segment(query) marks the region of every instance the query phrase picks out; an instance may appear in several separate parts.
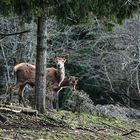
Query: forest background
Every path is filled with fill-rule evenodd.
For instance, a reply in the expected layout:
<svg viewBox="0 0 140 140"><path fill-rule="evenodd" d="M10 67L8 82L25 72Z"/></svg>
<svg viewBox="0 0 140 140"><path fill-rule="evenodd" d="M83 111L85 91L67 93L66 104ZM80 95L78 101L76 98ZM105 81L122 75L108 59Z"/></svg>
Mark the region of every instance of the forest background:
<svg viewBox="0 0 140 140"><path fill-rule="evenodd" d="M101 18L92 14L89 17L86 22L78 23L78 20L74 25L71 23L67 24L61 24L58 22L56 17L51 15L47 20L47 30L48 36L46 41L47 47L47 53L46 57L47 63L47 67L52 66L56 66L52 60L56 56L60 56L65 54L69 54L69 58L65 66L67 75L73 75L79 77L77 88L78 92L86 92L95 104L108 104L112 103L115 104L117 103L133 107L139 107L140 103L139 102L140 99L139 94L140 90L139 83L139 79L140 45L140 38L139 34L140 18L139 12L135 13L135 15L128 14L126 11L122 11L116 16L120 16L117 21L112 15L111 19L103 17ZM24 61L30 63L35 64L36 50L37 41L36 37L37 27L35 20L33 19L28 23L23 23L23 19L19 16L5 17L1 15L0 18L0 32L1 30L0 39L0 87L1 95L3 94L7 95L9 85L15 82L15 78L13 74L13 66L16 64ZM72 92L68 89L63 91L63 93L60 102L60 107L64 107L67 106L68 101L71 97ZM15 33L21 31L26 31L29 30L29 32L27 33L16 35L7 35L7 33ZM99 15L103 15L103 10L99 9ZM130 19L123 21L124 17L122 15L126 18L131 15ZM77 20L75 16L75 20L71 22L73 22ZM31 90L27 86L27 90ZM126 5L130 5L127 2ZM121 25L117 24L121 22ZM120 13L123 13L121 16Z"/></svg>

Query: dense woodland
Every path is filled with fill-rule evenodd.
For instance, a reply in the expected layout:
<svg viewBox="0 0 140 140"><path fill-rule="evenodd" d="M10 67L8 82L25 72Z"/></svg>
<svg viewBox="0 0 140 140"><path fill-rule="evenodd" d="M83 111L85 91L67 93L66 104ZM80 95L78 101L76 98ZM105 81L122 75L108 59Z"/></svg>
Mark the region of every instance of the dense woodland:
<svg viewBox="0 0 140 140"><path fill-rule="evenodd" d="M137 119L138 112L131 113L133 109L139 110L140 104L140 39L140 22L139 1L136 0L132 1L110 1L106 2L102 1L80 0L56 1L54 0L50 1L40 0L36 2L34 0L24 1L3 0L0 4L0 87L0 103L3 104L9 102L11 92L13 96L11 103L19 107L17 91L18 93L18 88L13 90L12 87L16 82L16 76L13 69L15 65L24 62L36 65L36 76L35 89L28 85L25 86L24 93L25 100L29 107L35 108L40 112L45 112L51 109L49 105L49 98L53 98L45 80L46 75L44 71L49 67L56 67L54 60L57 57L62 57L66 55L67 59L65 63L65 71L66 77L73 76L77 77L78 81L76 86L76 90L74 91L69 87L62 89L59 93L58 102L60 110L65 110L75 112L85 112L91 114L102 114L111 117L126 120L124 117L117 115L123 113L116 107L119 106L126 107L125 112L130 113L128 116L134 116L131 114L137 114L134 119ZM114 115L106 114L110 108L117 109L119 113ZM47 119L52 119L54 127L61 122L54 122L58 119L51 114ZM68 114L62 112L62 117ZM52 129L52 124L48 124L50 129ZM61 114L53 114L60 117L59 121ZM107 108L101 107L107 104ZM42 126L42 124L38 124L38 128ZM131 111L126 108L133 108ZM86 128L81 127L81 131ZM7 126L1 125L6 129ZM42 103L38 103L41 99ZM72 123L69 127L73 127ZM31 121L29 116L29 122ZM104 138L108 139L109 137Z"/></svg>
<svg viewBox="0 0 140 140"><path fill-rule="evenodd" d="M102 104L119 103L133 107L138 107L139 105L139 71L139 29L140 17L137 13L132 19L127 20L121 25L115 24L115 26L111 32L104 29L102 24L98 20L92 19L89 23L70 26L59 26L55 18L49 18L47 26L48 32L47 50L48 54L46 55L47 65L46 67L56 67L53 58L57 56L62 56L66 54L69 54L68 60L65 64L66 71L66 75L70 75L75 76L79 78L78 83L76 89L79 91L83 91L88 94L95 104L101 103ZM21 20L17 15L16 17L4 18L2 15L0 19L2 33L17 33L20 31L28 31L30 32L20 33L16 35L4 36L1 35L1 49L0 53L1 69L1 84L1 94L8 94L8 87L17 81L13 72L13 67L17 64L23 62L27 62L35 65L36 57L36 32L37 28L35 22L21 24ZM65 89L64 93L65 97L59 97L64 99L60 101L67 100L67 94L71 94L69 89ZM31 88L26 87L28 92L28 88L31 90Z"/></svg>

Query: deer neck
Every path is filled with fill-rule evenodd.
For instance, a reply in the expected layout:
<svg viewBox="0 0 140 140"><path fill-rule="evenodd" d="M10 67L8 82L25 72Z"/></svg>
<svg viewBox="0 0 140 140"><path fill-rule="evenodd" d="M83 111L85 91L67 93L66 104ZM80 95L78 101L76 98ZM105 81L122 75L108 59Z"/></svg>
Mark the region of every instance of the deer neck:
<svg viewBox="0 0 140 140"><path fill-rule="evenodd" d="M57 72L57 78L59 82L64 80L65 76L65 69L63 67L62 69L58 69Z"/></svg>
<svg viewBox="0 0 140 140"><path fill-rule="evenodd" d="M70 85L70 83L68 79L66 77L61 84L60 86L62 87L66 87Z"/></svg>

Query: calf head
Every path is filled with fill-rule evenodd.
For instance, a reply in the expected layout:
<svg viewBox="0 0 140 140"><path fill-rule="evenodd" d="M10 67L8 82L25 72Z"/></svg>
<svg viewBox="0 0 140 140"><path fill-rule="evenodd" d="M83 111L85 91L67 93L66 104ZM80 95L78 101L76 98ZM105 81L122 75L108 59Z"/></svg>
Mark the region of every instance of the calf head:
<svg viewBox="0 0 140 140"><path fill-rule="evenodd" d="M76 87L78 81L78 77L72 76L70 76L69 78L68 76L69 84L73 89L75 91L76 90L75 86Z"/></svg>

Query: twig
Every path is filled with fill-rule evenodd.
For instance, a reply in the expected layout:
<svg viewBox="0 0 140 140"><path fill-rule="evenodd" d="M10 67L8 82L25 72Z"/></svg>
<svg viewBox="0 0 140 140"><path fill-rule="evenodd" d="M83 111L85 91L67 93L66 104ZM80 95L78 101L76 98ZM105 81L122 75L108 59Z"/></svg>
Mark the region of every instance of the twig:
<svg viewBox="0 0 140 140"><path fill-rule="evenodd" d="M2 45L1 43L1 48L4 60L6 65L7 75L7 81L10 82L10 77L9 68L7 60L4 49L2 46Z"/></svg>
<svg viewBox="0 0 140 140"><path fill-rule="evenodd" d="M138 131L133 129L127 132L122 134L122 136L125 136L131 134L135 132L139 132Z"/></svg>
<svg viewBox="0 0 140 140"><path fill-rule="evenodd" d="M100 129L95 128L95 130L93 130L89 128L82 127L78 126L80 127L76 127L76 129L84 130L92 132L100 131L105 130L104 128L100 128Z"/></svg>
<svg viewBox="0 0 140 140"><path fill-rule="evenodd" d="M110 85L111 91L115 92L112 85L111 80L110 78L107 70L106 65L104 66L105 70L105 73L107 78Z"/></svg>
<svg viewBox="0 0 140 140"><path fill-rule="evenodd" d="M2 33L0 33L0 36L5 37L5 36L9 36L21 34L30 32L30 30L28 30L24 31L18 32L6 34Z"/></svg>
<svg viewBox="0 0 140 140"><path fill-rule="evenodd" d="M136 77L136 81L138 92L139 93L140 92L139 81L139 71L137 66Z"/></svg>
<svg viewBox="0 0 140 140"><path fill-rule="evenodd" d="M140 98L136 97L132 97L129 95L123 93L111 92L113 95L113 93L117 95L116 96L120 97L124 97L130 99L131 100L135 100L140 101ZM108 91L108 93L109 93L109 92ZM127 107L128 107L128 106L127 105Z"/></svg>

